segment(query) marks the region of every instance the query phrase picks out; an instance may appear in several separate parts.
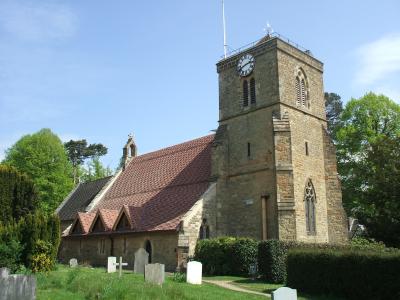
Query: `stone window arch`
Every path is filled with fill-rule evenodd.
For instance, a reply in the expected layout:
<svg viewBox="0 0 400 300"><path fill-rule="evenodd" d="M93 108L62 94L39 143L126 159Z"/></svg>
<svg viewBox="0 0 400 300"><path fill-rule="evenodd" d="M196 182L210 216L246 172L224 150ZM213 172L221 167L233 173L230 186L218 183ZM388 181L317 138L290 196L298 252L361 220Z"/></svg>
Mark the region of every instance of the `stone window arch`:
<svg viewBox="0 0 400 300"><path fill-rule="evenodd" d="M149 264L152 263L152 258L153 248L151 243L150 240L147 240L145 243L145 249L149 256L148 257L148 262Z"/></svg>
<svg viewBox="0 0 400 300"><path fill-rule="evenodd" d="M305 188L304 197L305 207L306 229L308 234L315 234L316 232L316 214L315 210L316 196L314 186L311 179L308 179Z"/></svg>
<svg viewBox="0 0 400 300"><path fill-rule="evenodd" d="M200 227L199 234L199 240L206 239L210 238L210 231L209 226L207 222L207 219L204 218Z"/></svg>
<svg viewBox="0 0 400 300"><path fill-rule="evenodd" d="M298 68L296 72L295 82L296 98L296 105L303 108L310 108L309 93L309 87L307 78L305 72L300 68Z"/></svg>

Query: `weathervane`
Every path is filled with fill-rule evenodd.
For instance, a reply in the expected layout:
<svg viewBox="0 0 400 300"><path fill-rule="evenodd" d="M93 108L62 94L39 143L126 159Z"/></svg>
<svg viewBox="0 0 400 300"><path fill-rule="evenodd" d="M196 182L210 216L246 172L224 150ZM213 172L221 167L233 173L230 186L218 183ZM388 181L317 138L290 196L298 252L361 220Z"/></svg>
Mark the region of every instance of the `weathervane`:
<svg viewBox="0 0 400 300"><path fill-rule="evenodd" d="M223 32L224 48L224 58L228 57L227 56L227 51L228 45L227 47L226 32L226 28L225 11L224 0L222 0L222 9L223 25Z"/></svg>
<svg viewBox="0 0 400 300"><path fill-rule="evenodd" d="M274 32L272 27L268 21L265 29L264 27L264 31L267 36L269 36L273 34L273 32Z"/></svg>

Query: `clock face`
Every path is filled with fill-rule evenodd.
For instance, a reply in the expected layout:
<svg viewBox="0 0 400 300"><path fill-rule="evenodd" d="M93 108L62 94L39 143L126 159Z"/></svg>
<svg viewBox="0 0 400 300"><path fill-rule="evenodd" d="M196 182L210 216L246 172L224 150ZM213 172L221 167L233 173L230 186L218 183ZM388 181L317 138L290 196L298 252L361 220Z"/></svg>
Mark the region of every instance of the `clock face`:
<svg viewBox="0 0 400 300"><path fill-rule="evenodd" d="M246 54L239 59L237 67L237 70L240 76L244 77L250 75L253 70L255 65L255 61L254 57L250 54Z"/></svg>

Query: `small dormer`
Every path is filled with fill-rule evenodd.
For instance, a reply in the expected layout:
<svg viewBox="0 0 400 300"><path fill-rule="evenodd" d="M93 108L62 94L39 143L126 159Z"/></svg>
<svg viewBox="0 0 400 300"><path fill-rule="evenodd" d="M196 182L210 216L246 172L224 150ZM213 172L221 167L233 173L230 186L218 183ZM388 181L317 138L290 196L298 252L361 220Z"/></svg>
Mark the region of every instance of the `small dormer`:
<svg viewBox="0 0 400 300"><path fill-rule="evenodd" d="M134 140L133 134L129 134L128 136L128 140L127 142L123 148L123 168L124 170L130 159L137 156L137 148L135 143Z"/></svg>

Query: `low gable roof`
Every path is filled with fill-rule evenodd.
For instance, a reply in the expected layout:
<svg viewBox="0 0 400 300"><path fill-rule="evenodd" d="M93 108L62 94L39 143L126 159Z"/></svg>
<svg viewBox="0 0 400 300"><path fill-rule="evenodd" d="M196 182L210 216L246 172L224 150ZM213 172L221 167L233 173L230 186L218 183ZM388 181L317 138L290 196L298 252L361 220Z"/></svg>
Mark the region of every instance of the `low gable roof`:
<svg viewBox="0 0 400 300"><path fill-rule="evenodd" d="M112 176L107 177L92 181L79 184L71 194L67 197L56 211L59 216L61 221L73 220L77 212L84 212L85 209L104 186L108 183Z"/></svg>

